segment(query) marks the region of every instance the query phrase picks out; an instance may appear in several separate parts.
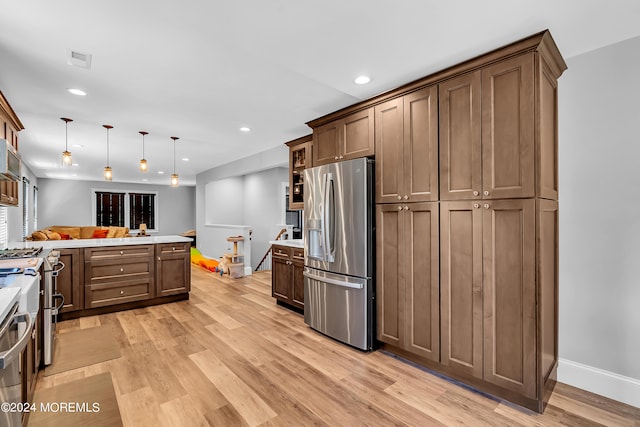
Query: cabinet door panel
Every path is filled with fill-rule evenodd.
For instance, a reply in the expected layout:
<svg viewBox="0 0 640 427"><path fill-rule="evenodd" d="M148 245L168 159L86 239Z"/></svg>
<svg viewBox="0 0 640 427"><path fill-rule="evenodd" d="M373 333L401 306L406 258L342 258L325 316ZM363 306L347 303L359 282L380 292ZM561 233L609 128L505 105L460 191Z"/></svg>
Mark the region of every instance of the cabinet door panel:
<svg viewBox="0 0 640 427"><path fill-rule="evenodd" d="M486 68L482 72L482 148L483 184L484 198L516 198L533 197L535 193L534 156L534 103L533 54L527 54L522 56L503 61Z"/></svg>
<svg viewBox="0 0 640 427"><path fill-rule="evenodd" d="M405 257L409 265L405 269L408 273L406 277L405 287L406 327L406 340L405 349L413 353L437 362L440 358L440 351L439 344L440 340L439 281L439 242L438 203L414 203L406 205L410 209L401 213L404 224L402 235L405 242Z"/></svg>
<svg viewBox="0 0 640 427"><path fill-rule="evenodd" d="M389 204L376 206L376 236L377 272L376 281L377 327L377 339L385 343L397 346L401 346L401 337L404 326L403 322L404 310L404 290L402 286L404 274L402 251L400 244L401 213L398 209L400 205Z"/></svg>
<svg viewBox="0 0 640 427"><path fill-rule="evenodd" d="M374 112L372 107L367 110L349 115L342 120L342 152L339 154L340 160L345 160L373 155L375 151L374 134Z"/></svg>
<svg viewBox="0 0 640 427"><path fill-rule="evenodd" d="M292 304L300 308L304 308L304 278L303 274L304 270L304 264L299 262L294 262L292 266L293 272Z"/></svg>
<svg viewBox="0 0 640 427"><path fill-rule="evenodd" d="M558 358L557 328L558 322L558 251L559 247L558 242L558 202L549 200L537 199L538 219L539 246L538 263L539 311L540 312L539 337L541 360L541 378L546 380L553 369Z"/></svg>
<svg viewBox="0 0 640 427"><path fill-rule="evenodd" d="M538 197L554 200L558 200L558 116L558 107L557 100L558 94L557 81L544 59L539 58L540 63L538 74L539 86L540 84L539 95L538 115L539 119L539 142L540 152L538 161L539 181Z"/></svg>
<svg viewBox="0 0 640 427"><path fill-rule="evenodd" d="M65 268L61 271L56 279L56 284L57 292L64 296L64 305L61 312L66 312L84 309L84 286L81 281L85 277L83 272L84 266L82 249L60 249L60 255L59 260L65 264Z"/></svg>
<svg viewBox="0 0 640 427"><path fill-rule="evenodd" d="M289 303L291 299L290 297L291 277L289 265L287 264L288 260L274 256L272 259L272 296Z"/></svg>
<svg viewBox="0 0 640 427"><path fill-rule="evenodd" d="M441 363L462 372L481 378L482 372L482 214L479 203L471 201L456 201L454 202L441 202L440 228L441 232L441 330L442 337Z"/></svg>
<svg viewBox="0 0 640 427"><path fill-rule="evenodd" d="M386 102L375 107L375 130L376 160L375 164L376 170L376 203L397 203L404 193L403 180L404 176L403 165L403 101L401 97Z"/></svg>
<svg viewBox="0 0 640 427"><path fill-rule="evenodd" d="M313 136L313 157L312 155L313 166L331 163L337 161L339 150L339 122L332 122L314 129Z"/></svg>
<svg viewBox="0 0 640 427"><path fill-rule="evenodd" d="M159 297L164 296L189 292L191 286L190 275L190 256L178 253L174 254L159 255L156 264L156 278L157 279L155 296Z"/></svg>
<svg viewBox="0 0 640 427"><path fill-rule="evenodd" d="M409 195L408 200L413 202L424 201L435 201L438 197L438 93L436 86L431 86L405 96L404 101L404 169L405 195Z"/></svg>
<svg viewBox="0 0 640 427"><path fill-rule="evenodd" d="M477 71L444 82L439 85L440 137L440 200L475 199L481 198L482 180L481 86L481 72Z"/></svg>
<svg viewBox="0 0 640 427"><path fill-rule="evenodd" d="M534 398L536 394L535 329L536 312L535 277L535 202L532 198L518 200L497 200L486 203L490 209L483 209L484 324L484 379L510 390Z"/></svg>

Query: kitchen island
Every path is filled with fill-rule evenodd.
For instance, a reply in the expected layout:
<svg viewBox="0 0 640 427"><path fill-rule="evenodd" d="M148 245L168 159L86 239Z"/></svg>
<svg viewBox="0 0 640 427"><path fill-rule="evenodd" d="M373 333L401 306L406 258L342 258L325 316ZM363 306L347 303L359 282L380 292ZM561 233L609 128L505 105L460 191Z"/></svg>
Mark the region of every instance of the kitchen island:
<svg viewBox="0 0 640 427"><path fill-rule="evenodd" d="M29 241L11 245L27 248L38 247L60 251L60 260L66 267L58 274L56 288L64 297L65 301L60 313L60 320L75 318L154 305L188 299L191 286L190 247L191 239L182 235L117 238Z"/></svg>

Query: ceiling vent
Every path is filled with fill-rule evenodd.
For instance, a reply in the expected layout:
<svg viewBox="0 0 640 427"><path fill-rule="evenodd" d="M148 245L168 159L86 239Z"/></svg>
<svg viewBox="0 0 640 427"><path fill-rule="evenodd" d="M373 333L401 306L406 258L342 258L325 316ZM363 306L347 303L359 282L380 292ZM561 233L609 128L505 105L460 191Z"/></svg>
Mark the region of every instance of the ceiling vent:
<svg viewBox="0 0 640 427"><path fill-rule="evenodd" d="M67 50L67 63L73 66L86 69L91 69L91 64L92 56L91 54L83 53L77 51L71 50Z"/></svg>

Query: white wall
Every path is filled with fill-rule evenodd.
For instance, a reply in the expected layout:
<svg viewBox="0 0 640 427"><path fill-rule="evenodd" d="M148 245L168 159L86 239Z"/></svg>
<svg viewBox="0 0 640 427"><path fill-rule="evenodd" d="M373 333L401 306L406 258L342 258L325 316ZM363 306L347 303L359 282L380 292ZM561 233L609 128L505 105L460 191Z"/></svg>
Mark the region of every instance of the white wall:
<svg viewBox="0 0 640 427"><path fill-rule="evenodd" d="M640 407L640 80L640 37L567 59L568 69L559 81L559 108L560 260L559 353L560 359L559 380Z"/></svg>
<svg viewBox="0 0 640 427"><path fill-rule="evenodd" d="M233 177L207 183L205 187L205 197L208 202L206 206L206 224L233 224L240 225L239 222L243 215L244 209L244 200L243 196L244 190L244 181L243 177Z"/></svg>
<svg viewBox="0 0 640 427"><path fill-rule="evenodd" d="M100 181L85 181L50 179L40 178L38 182L39 192L39 228L55 225L89 225L93 224L92 211L92 189L97 188L101 189L151 191L158 192L158 214L157 223L158 235L167 235L180 234L195 227L195 187L184 186L175 188L168 186L119 183Z"/></svg>
<svg viewBox="0 0 640 427"><path fill-rule="evenodd" d="M268 247L268 241L276 237L262 231L268 227L272 227L281 221L281 213L273 210L270 202L277 203L280 196L280 181L288 181L288 148L284 145L222 166L208 170L197 175L196 180L196 217L197 245L204 255L211 258L219 258L228 248L228 243L223 239L224 235L246 234L247 241L242 249L246 255L245 262L249 264L257 264ZM219 203L226 203L223 198L210 196L217 193L214 189L220 182L229 184L230 187L236 187L238 183L242 182L241 194L236 195L242 204L241 209L237 201L233 202L237 210L234 221L230 225L249 225L253 233L251 242L248 241L248 229L212 227L206 224L220 224L216 219L220 212ZM228 217L227 207L222 208L224 218ZM280 172L269 172L275 168ZM249 181L249 189L244 183Z"/></svg>

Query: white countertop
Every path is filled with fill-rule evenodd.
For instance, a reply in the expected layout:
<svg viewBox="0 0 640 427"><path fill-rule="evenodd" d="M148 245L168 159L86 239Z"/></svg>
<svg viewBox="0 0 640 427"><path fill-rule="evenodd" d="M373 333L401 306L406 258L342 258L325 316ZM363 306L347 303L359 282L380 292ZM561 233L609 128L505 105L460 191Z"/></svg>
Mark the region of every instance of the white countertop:
<svg viewBox="0 0 640 427"><path fill-rule="evenodd" d="M19 242L11 242L8 246L14 248L23 248L42 247L45 249L56 249L75 248L94 247L149 244L170 243L191 242L192 238L176 235L169 235L165 236L153 236L139 237L117 238L84 239L62 240L31 241Z"/></svg>
<svg viewBox="0 0 640 427"><path fill-rule="evenodd" d="M21 292L19 288L5 287L7 288L0 288L0 322L2 322L13 306L16 301L18 301Z"/></svg>
<svg viewBox="0 0 640 427"><path fill-rule="evenodd" d="M288 240L280 240L270 241L269 243L272 245L276 245L293 247L298 248L304 248L304 240L302 239L290 239Z"/></svg>

